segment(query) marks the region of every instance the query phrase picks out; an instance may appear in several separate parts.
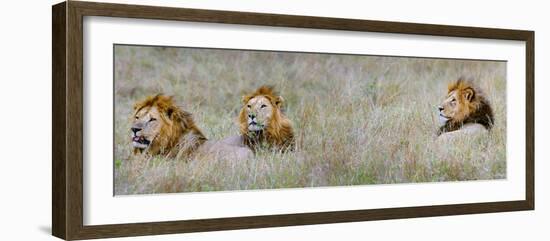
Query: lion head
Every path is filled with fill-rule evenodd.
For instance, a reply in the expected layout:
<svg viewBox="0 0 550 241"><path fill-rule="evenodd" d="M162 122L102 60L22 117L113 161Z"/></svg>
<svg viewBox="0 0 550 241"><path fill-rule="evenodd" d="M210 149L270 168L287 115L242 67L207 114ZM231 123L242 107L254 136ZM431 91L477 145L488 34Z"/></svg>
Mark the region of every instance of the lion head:
<svg viewBox="0 0 550 241"><path fill-rule="evenodd" d="M281 109L283 102L283 98L275 94L272 87L262 86L251 94L243 96L242 100L244 105L240 112L239 117L240 132L244 138L245 144L254 149L261 145L266 144L272 147L283 149L293 148L294 142L292 127L290 120L282 113Z"/></svg>
<svg viewBox="0 0 550 241"><path fill-rule="evenodd" d="M458 80L449 84L446 99L439 105L439 117L441 126L439 130L438 134L457 130L466 124L475 123L483 125L487 130L491 130L494 120L493 112L489 103L479 90L474 87L471 81L467 81L460 77Z"/></svg>
<svg viewBox="0 0 550 241"><path fill-rule="evenodd" d="M154 96L150 96L139 102L134 105L134 110L131 131L131 135L132 145L136 154L145 151L150 154L176 154L173 150L177 146L178 152L182 150L187 152L191 151L207 140L195 124L192 118L191 114L182 110L176 106L171 96L167 96L159 94Z"/></svg>

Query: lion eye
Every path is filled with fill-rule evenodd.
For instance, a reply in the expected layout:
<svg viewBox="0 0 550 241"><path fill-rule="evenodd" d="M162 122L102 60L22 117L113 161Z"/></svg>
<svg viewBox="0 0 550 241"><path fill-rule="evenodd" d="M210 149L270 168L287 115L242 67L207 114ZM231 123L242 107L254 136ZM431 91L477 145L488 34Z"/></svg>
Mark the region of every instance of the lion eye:
<svg viewBox="0 0 550 241"><path fill-rule="evenodd" d="M158 120L155 118L151 118L149 121L150 122Z"/></svg>
<svg viewBox="0 0 550 241"><path fill-rule="evenodd" d="M264 108L268 106L264 105L266 104L262 104L260 108Z"/></svg>
<svg viewBox="0 0 550 241"><path fill-rule="evenodd" d="M248 108L251 108L251 105L247 105Z"/></svg>
<svg viewBox="0 0 550 241"><path fill-rule="evenodd" d="M136 121L138 119L140 118L137 116L135 116Z"/></svg>

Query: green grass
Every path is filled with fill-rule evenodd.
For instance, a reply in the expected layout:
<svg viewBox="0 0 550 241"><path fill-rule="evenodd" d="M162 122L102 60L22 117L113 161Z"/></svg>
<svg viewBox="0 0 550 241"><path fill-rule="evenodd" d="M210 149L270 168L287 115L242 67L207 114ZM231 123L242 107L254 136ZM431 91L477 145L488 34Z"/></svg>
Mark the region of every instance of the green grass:
<svg viewBox="0 0 550 241"><path fill-rule="evenodd" d="M505 111L506 65L502 62L315 54L144 47L116 46L115 54L115 194L130 194L308 187L446 181L481 180L506 178L506 119ZM236 120L241 104L241 96L262 85L274 85L285 100L284 112L293 122L297 144L296 151L284 154L265 151L259 151L253 159L244 161L192 160L174 160L161 157L148 158L132 155L130 139L130 120L133 102L159 92L174 96L183 109L193 113L195 121L209 139L215 140L239 133ZM437 119L436 107L446 93L446 84L462 75L473 77L492 103L496 116L495 126L490 134L458 139L450 145L443 145L436 141Z"/></svg>

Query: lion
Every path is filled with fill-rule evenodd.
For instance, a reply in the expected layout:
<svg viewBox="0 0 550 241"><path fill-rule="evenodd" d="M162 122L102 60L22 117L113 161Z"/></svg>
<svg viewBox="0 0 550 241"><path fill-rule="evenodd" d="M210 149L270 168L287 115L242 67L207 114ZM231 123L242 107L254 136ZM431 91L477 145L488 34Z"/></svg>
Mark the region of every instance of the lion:
<svg viewBox="0 0 550 241"><path fill-rule="evenodd" d="M283 114L281 108L283 104L283 98L275 93L272 87L262 86L252 93L242 97L243 106L239 114L238 120L239 124L240 134L236 141L241 143L253 150L263 147L267 147L270 149L282 151L290 150L294 150L295 143L292 125L290 120Z"/></svg>
<svg viewBox="0 0 550 241"><path fill-rule="evenodd" d="M463 78L459 78L458 80L453 82L448 85L448 90L446 98L438 108L439 110L439 119L441 125L437 133L440 137L444 135L463 133L470 134L490 131L493 126L494 120L493 111L490 104L478 88L474 87L472 81L468 81Z"/></svg>
<svg viewBox="0 0 550 241"><path fill-rule="evenodd" d="M195 123L190 113L183 110L174 103L173 97L159 94L147 97L143 100L138 102L134 105L133 119L131 129L132 135L131 139L135 154L144 153L151 155L161 155L169 157L182 158L192 158L198 156L207 156L211 158L219 158L217 157L244 159L251 157L252 152L248 149L234 146L227 145L221 142L209 141Z"/></svg>

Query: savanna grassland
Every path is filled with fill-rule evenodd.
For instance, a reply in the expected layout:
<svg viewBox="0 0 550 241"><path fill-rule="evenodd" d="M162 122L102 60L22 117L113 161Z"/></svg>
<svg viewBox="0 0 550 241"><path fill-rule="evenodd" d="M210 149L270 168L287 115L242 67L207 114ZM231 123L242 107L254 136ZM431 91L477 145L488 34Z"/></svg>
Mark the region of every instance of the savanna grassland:
<svg viewBox="0 0 550 241"><path fill-rule="evenodd" d="M506 62L317 54L204 49L148 47L116 45L115 50L115 174L115 195L130 194L283 188L449 181L501 179L506 177ZM183 109L192 113L197 124L211 141L238 134L237 115L242 105L241 97L262 85L272 85L284 99L284 113L293 123L297 146L294 152L281 153L268 151L257 152L254 158L246 161L192 160L175 160L159 156L155 157L136 156L132 154L130 125L134 102L157 93L171 94ZM471 77L492 104L495 115L494 127L490 133L456 140L443 144L435 138L438 124L437 107L446 94L447 84L461 76Z"/></svg>

